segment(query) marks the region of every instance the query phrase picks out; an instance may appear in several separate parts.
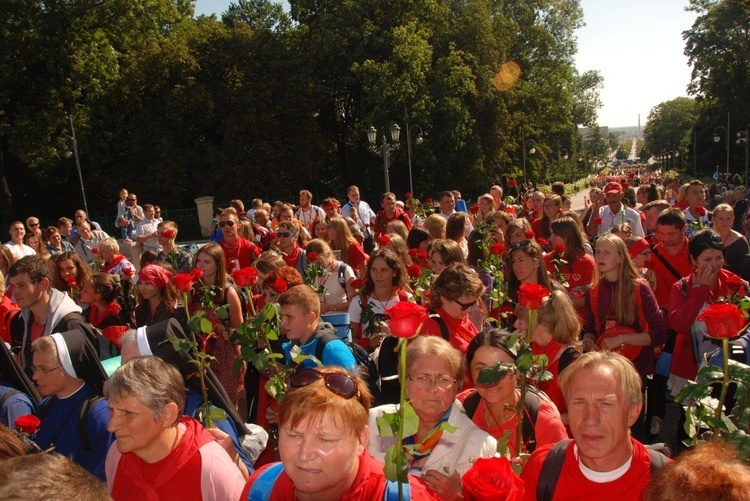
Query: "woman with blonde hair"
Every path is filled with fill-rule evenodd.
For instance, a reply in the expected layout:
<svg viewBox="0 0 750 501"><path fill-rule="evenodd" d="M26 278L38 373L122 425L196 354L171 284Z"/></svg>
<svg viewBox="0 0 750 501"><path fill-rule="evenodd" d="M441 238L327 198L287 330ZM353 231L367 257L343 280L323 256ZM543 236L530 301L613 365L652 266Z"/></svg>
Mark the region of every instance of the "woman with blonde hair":
<svg viewBox="0 0 750 501"><path fill-rule="evenodd" d="M403 222L399 220L388 221L388 223L386 226L386 230L387 234L395 234L400 236L404 241L408 238L409 230Z"/></svg>
<svg viewBox="0 0 750 501"><path fill-rule="evenodd" d="M494 199L491 194L486 193L478 197L477 202L479 209L474 215L474 224L478 223L491 222L495 212L495 208Z"/></svg>
<svg viewBox="0 0 750 501"><path fill-rule="evenodd" d="M446 230L446 239L455 241L460 246L464 256L464 259L468 254L468 244L466 238L466 233L468 220L468 216L462 212L455 212L447 219Z"/></svg>
<svg viewBox="0 0 750 501"><path fill-rule="evenodd" d="M445 218L438 214L430 214L425 221L424 227L428 232L432 240L442 239L446 239L446 228L447 222Z"/></svg>
<svg viewBox="0 0 750 501"><path fill-rule="evenodd" d="M339 259L351 267L357 275L361 275L364 271L366 264L367 256L361 244L353 237L345 219L338 217L333 217L328 222L328 240L333 251L339 251Z"/></svg>

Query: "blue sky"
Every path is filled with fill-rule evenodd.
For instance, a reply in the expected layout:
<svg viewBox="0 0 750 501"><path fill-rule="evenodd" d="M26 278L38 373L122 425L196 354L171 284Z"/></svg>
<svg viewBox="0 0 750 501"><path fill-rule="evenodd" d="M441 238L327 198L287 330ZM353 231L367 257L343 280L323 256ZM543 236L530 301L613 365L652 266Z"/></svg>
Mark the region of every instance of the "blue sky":
<svg viewBox="0 0 750 501"><path fill-rule="evenodd" d="M576 57L576 64L579 71L598 70L604 76L604 88L599 92L604 106L599 110L599 124L603 126L637 126L639 113L642 127L651 108L664 101L687 95L686 88L690 80L690 70L684 52L683 31L690 28L695 18L695 14L684 12L689 0L581 0L586 26L578 31L578 53ZM196 0L196 14L223 13L232 0Z"/></svg>

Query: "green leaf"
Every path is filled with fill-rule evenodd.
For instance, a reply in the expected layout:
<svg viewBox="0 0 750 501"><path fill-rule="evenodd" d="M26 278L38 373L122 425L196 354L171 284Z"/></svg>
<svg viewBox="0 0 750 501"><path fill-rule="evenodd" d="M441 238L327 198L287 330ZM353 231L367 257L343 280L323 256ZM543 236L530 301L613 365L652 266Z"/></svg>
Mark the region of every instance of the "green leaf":
<svg viewBox="0 0 750 501"><path fill-rule="evenodd" d="M228 310L230 305L226 304L228 305L223 305L216 309L215 312L217 316L220 320L225 320L229 319L229 314Z"/></svg>
<svg viewBox="0 0 750 501"><path fill-rule="evenodd" d="M385 437L392 437L396 436L398 429L399 416L395 413L385 413L376 418L376 425L378 429L380 436Z"/></svg>
<svg viewBox="0 0 750 501"><path fill-rule="evenodd" d="M192 343L190 341L180 338L172 338L172 343L174 350L178 352L189 353L192 347Z"/></svg>
<svg viewBox="0 0 750 501"><path fill-rule="evenodd" d="M416 434L418 430L419 426L419 419L415 411L412 406L410 402L405 402L403 410L404 417L403 428L403 436L406 437L412 436Z"/></svg>
<svg viewBox="0 0 750 501"><path fill-rule="evenodd" d="M211 333L213 329L211 323L208 319L204 318L200 318L199 322L200 328L200 332L206 334L207 334Z"/></svg>
<svg viewBox="0 0 750 501"><path fill-rule="evenodd" d="M407 473L408 475L408 464L405 453L400 448L399 444L393 444L386 452L384 463L385 465L384 472L387 479L394 482L396 481L407 482L408 480ZM397 464L397 457L400 456L401 458L402 469L399 471Z"/></svg>
<svg viewBox="0 0 750 501"><path fill-rule="evenodd" d="M708 365L702 368L701 368L697 375L697 380L703 382L713 381L718 380L723 380L724 375L723 373L723 369L719 367L711 365Z"/></svg>
<svg viewBox="0 0 750 501"><path fill-rule="evenodd" d="M227 419L227 414L225 410L217 407L211 407L209 413L211 420L215 422L218 421L222 421Z"/></svg>
<svg viewBox="0 0 750 501"><path fill-rule="evenodd" d="M519 351L519 353L515 361L516 366L521 373L527 373L531 368L533 364L533 355L530 348L525 344Z"/></svg>
<svg viewBox="0 0 750 501"><path fill-rule="evenodd" d="M477 382L484 385L492 385L496 383L506 375L515 372L516 368L512 363L502 362L489 366L481 368L477 378Z"/></svg>
<svg viewBox="0 0 750 501"><path fill-rule="evenodd" d="M699 400L711 394L710 383L703 383L699 384L691 381L679 391L675 398L676 402L684 402L694 400Z"/></svg>

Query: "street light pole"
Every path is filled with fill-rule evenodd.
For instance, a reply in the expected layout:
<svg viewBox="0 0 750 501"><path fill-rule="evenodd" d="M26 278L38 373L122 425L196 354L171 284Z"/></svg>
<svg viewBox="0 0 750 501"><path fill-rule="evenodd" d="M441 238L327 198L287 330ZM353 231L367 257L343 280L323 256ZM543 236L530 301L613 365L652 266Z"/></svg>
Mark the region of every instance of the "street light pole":
<svg viewBox="0 0 750 501"><path fill-rule="evenodd" d="M408 158L409 180L410 193L414 194L412 176L412 163L411 159L412 153L412 143L411 139L412 131L415 127L419 130L418 134L414 142L417 146L423 144L423 132L420 126L415 124L410 127L407 119L406 123L407 135L407 152Z"/></svg>
<svg viewBox="0 0 750 501"><path fill-rule="evenodd" d="M725 134L726 144L727 166L726 173L729 173L729 133L728 129L722 126L716 126L713 132L713 138L714 142L719 143L722 139L718 131L723 130Z"/></svg>
<svg viewBox="0 0 750 501"><path fill-rule="evenodd" d="M737 144L745 143L745 174L743 179L745 186L748 186L748 149L750 141L749 133L750 129L746 130L737 132Z"/></svg>
<svg viewBox="0 0 750 501"><path fill-rule="evenodd" d="M390 192L389 172L390 162L390 156L392 152L399 148L400 127L395 123L390 126L391 143L388 142L385 135L381 135L381 144L377 146L377 130L374 126L370 126L367 130L367 134L369 143L369 150L372 152L382 156L384 165L385 191Z"/></svg>
<svg viewBox="0 0 750 501"><path fill-rule="evenodd" d="M71 136L75 162L77 169L78 174L81 187L82 195L83 199L84 209L90 218L90 214L87 205L87 203L81 169L76 137L74 128L74 124L72 115L69 115L69 120L72 137Z"/></svg>

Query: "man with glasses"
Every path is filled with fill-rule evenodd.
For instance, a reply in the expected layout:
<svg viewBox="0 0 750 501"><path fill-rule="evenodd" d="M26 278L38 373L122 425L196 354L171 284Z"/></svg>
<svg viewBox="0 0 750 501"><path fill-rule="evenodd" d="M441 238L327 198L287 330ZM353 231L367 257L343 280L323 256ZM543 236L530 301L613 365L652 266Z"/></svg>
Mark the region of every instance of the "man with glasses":
<svg viewBox="0 0 750 501"><path fill-rule="evenodd" d="M10 240L4 245L10 250L15 262L26 256L31 256L36 254L35 250L22 242L26 233L24 225L21 221L15 221L11 223L9 230Z"/></svg>
<svg viewBox="0 0 750 501"><path fill-rule="evenodd" d="M145 217L143 209L137 204L137 196L133 193L129 193L125 199L125 203L120 212L119 211L116 225L122 229L123 233L123 243L130 243L136 238L136 225Z"/></svg>
<svg viewBox="0 0 750 501"><path fill-rule="evenodd" d="M254 259L260 255L261 249L247 239L243 237L239 234L239 216L235 209L230 207L224 210L219 217L219 227L223 237L219 243L225 255L226 260L227 272L231 273L232 271L251 266Z"/></svg>

